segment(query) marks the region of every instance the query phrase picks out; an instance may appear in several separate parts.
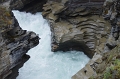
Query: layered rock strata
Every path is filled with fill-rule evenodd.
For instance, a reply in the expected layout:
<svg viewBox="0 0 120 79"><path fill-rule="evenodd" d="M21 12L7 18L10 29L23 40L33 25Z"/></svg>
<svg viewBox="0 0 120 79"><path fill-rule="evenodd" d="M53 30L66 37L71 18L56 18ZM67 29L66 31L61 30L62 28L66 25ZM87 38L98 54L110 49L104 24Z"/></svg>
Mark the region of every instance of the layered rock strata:
<svg viewBox="0 0 120 79"><path fill-rule="evenodd" d="M45 10L42 12L42 14L49 22L51 27L52 35L52 49L53 51L64 50L62 51L71 50L77 50L84 51L91 59L95 52L99 52L99 53L104 51L104 46L106 46L106 42L109 36L111 30L111 26L110 23L103 18L102 13L103 0L95 1L96 0L91 0L90 2L86 0L82 1L78 0L75 1L71 0L66 1L63 0L60 2L49 1L44 5L43 9Z"/></svg>
<svg viewBox="0 0 120 79"><path fill-rule="evenodd" d="M119 79L120 77L120 70L119 72L120 64L120 59L119 57L120 53L119 48L120 50L120 45L119 45L120 43L119 30L120 32L119 28L120 24L119 23L119 19L120 11L119 13L120 9L119 11L120 5L120 1L118 0L106 0L103 6L104 7L103 12L103 17L110 22L112 27L111 30L111 34L109 34L109 37L106 43L106 46L112 51L106 52L101 52L99 55L96 51L96 53L93 58L89 61L87 65L73 76L72 79L90 79L88 78L93 79ZM103 48L106 49L106 47Z"/></svg>
<svg viewBox="0 0 120 79"><path fill-rule="evenodd" d="M63 50L61 51L76 50L83 51L91 58L92 58L83 69L82 69L73 76L72 79L119 79L119 72L120 74L119 67L120 67L119 52L120 45L119 44L119 33L120 27L119 29L120 23L120 1L118 0L66 0L48 0L48 2L43 6L43 10L42 14L48 21L50 25L52 34L52 40L51 38L52 44L51 43L52 48L52 52L53 51ZM20 63L19 59L33 46L37 45L38 41L37 42L38 38L33 32L26 32L20 28L15 19L13 15L12 16L13 18L12 22L8 21L10 20L5 21L5 22L12 23L10 28L8 29L4 28L5 32L1 30L1 36L0 36L2 41L1 45L5 49L1 49L3 53L0 54L1 58L0 65L2 69L0 69L0 74L1 72L0 78L4 78L8 79L12 76L8 75L15 69L12 67L16 67L17 63ZM12 9L16 9L21 11L25 11L34 13L40 11L42 11L41 6L47 1L27 0L11 0L12 1L10 7ZM1 2L8 1L10 0L2 0ZM32 38L37 39L36 41L32 40ZM0 22L3 22L3 24L8 24L6 23L5 23L1 20ZM27 41L30 40L35 42L31 42ZM24 43L25 45L27 47L24 47ZM19 52L23 52L22 54ZM27 58L26 55L25 58ZM14 79L13 76L12 79ZM42 2L44 3L39 3ZM35 38L33 37L36 36ZM22 47L20 46L23 45ZM17 55L20 54L19 56Z"/></svg>
<svg viewBox="0 0 120 79"><path fill-rule="evenodd" d="M23 59L28 59L28 57L24 55L28 52L28 50L36 46L39 42L39 38L34 32L30 31L23 30L19 25L13 14L9 8L7 7L8 8L1 6L0 7L0 79L5 79L7 76L11 74L12 76L12 73L15 69L14 68L18 69L19 67L16 68L17 65L21 63L22 65L23 60L21 59L25 58ZM8 78L6 79L15 79L15 75L14 77ZM18 73L14 73L14 75L16 74Z"/></svg>
<svg viewBox="0 0 120 79"><path fill-rule="evenodd" d="M79 50L83 51L91 58L92 58L83 69L82 69L73 76L72 79L89 79L91 76L91 79L119 79L119 70L115 70L120 67L119 62L119 38L119 31L120 22L119 24L120 18L119 20L120 8L120 1L118 0L88 0L61 0L50 0L44 5L43 9L45 10L42 13L42 14L48 21L51 27L52 35L52 51L56 51L61 50L65 51L68 50ZM110 69L113 67L113 70Z"/></svg>

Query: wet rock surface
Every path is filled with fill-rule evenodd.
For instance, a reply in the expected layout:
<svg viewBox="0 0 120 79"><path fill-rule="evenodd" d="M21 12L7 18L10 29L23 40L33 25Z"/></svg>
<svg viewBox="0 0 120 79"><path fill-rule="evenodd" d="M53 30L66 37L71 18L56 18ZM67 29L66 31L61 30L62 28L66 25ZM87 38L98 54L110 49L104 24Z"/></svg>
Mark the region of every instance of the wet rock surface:
<svg viewBox="0 0 120 79"><path fill-rule="evenodd" d="M30 49L34 47L39 44L39 38L34 32L30 31L23 30L19 25L19 23L18 23L10 9L4 5L0 5L0 79L15 79L17 75L18 69L20 68L20 64L22 65L29 57L25 56L25 55L28 51ZM11 77L10 78L6 77L8 76L11 75ZM23 61L24 59L25 61ZM18 65L19 67L17 67Z"/></svg>

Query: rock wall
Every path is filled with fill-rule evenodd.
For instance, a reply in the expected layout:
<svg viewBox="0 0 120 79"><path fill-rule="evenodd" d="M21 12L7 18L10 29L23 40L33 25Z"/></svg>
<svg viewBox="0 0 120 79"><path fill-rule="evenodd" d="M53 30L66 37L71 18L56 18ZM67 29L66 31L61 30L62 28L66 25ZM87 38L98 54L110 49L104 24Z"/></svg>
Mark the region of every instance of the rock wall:
<svg viewBox="0 0 120 79"><path fill-rule="evenodd" d="M82 69L73 76L72 79L119 79L119 72L120 74L119 68L120 66L119 61L120 63L119 56L119 46L120 48L119 42L120 36L119 38L120 22L120 1L118 0L65 0L44 0L40 1L34 0L11 0L10 7L12 9L34 13L39 11L43 11L42 13L43 17L47 19L50 25L52 34L51 35L52 39L51 37L52 45L51 43L52 51L56 51L60 50L64 51L73 50L85 51L84 52L88 57L92 58L83 69ZM1 58L0 59L0 78L5 79L14 79L17 74L12 76L11 72L16 73L16 68L18 69L29 57L25 55L24 54L31 48L37 45L39 40L38 36L34 33L32 32L28 32L20 28L18 23L13 14L8 10L9 6L7 6L7 8L1 7L0 12L2 16L0 20L0 30L1 28L0 35L0 39L1 41L0 46L1 46L0 51L3 53L0 53ZM1 2L5 2L10 0L2 0ZM17 64L21 62L24 62L19 65ZM6 4L2 5L6 7L7 2ZM43 5L43 10L42 8Z"/></svg>
<svg viewBox="0 0 120 79"><path fill-rule="evenodd" d="M33 13L40 12L44 9L42 9L43 5L44 4L45 4L47 0L11 0L10 7L13 11L13 9L16 10L17 10L29 12Z"/></svg>
<svg viewBox="0 0 120 79"><path fill-rule="evenodd" d="M120 47L119 43L120 45L119 29L120 24L119 23L119 14L120 16L119 12L120 4L119 5L120 1L118 0L106 0L103 6L104 7L103 12L103 17L110 22L112 27L111 30L111 34L109 34L109 37L106 43L106 46L112 51L106 51L104 52L106 53L102 52L98 54L98 52L96 52L96 53L93 57L87 64L87 65L73 76L72 79L119 79L120 77L120 72L119 70L120 66L119 62L120 64L120 59L119 57L120 53L119 51ZM106 50L106 47L104 47L104 50Z"/></svg>
<svg viewBox="0 0 120 79"><path fill-rule="evenodd" d="M94 64L91 66L95 68L94 69L97 74L95 75L91 74L93 75L89 78L92 79L120 79L120 45L118 44L114 49L109 52L102 54L102 57L100 58L96 61L95 60Z"/></svg>
<svg viewBox="0 0 120 79"><path fill-rule="evenodd" d="M61 0L61 2L56 2L52 0L51 2L50 0L44 5L43 9L45 10L42 13L42 14L49 22L51 27L52 35L52 51L56 51L61 50L65 51L68 50L77 50L84 51L91 59L95 52L96 52L100 53L104 51L108 51L106 44L107 39L108 39L111 32L111 25L108 21L103 18L102 13L103 8L102 8L104 0L89 0L91 1L83 0L75 0L77 1L69 0ZM104 48L106 45L106 50L104 50Z"/></svg>
<svg viewBox="0 0 120 79"><path fill-rule="evenodd" d="M112 72L113 73L109 76L108 75L106 72L110 71L110 68L108 71L109 66L113 64L110 63L115 63L110 59L114 59L115 57L115 62L118 61L117 64L115 64L114 69L117 69L116 66L117 65L117 67L120 67L118 62L119 62L119 51L116 52L118 53L112 54L113 51L114 53L116 49L119 49L119 30L120 22L119 24L120 18L119 20L120 8L120 1L118 0L72 0L50 0L44 5L43 9L45 10L42 13L42 14L48 21L50 25L52 33L52 40L51 38L52 44L52 51L56 51L60 50L64 51L71 50L77 50L84 51L84 53L88 55L88 57L92 58L83 69L82 69L73 76L72 79L89 79L91 76L91 79L115 79L119 79L119 70L114 72L114 70L110 72ZM111 78L111 75L114 77ZM116 78L115 76L116 74L117 76ZM118 58L116 57L117 55L118 57ZM106 73L107 74L107 78L106 75Z"/></svg>
<svg viewBox="0 0 120 79"><path fill-rule="evenodd" d="M14 70L18 69L16 70L20 69L19 68L20 67L19 64L23 65L22 64L28 59L29 59L29 57L25 55L29 49L30 49L36 46L39 42L39 38L34 32L30 31L23 30L19 25L19 24L15 18L13 14L9 8L2 4L2 6L0 3L0 79L15 79L15 78L18 73L19 72ZM11 77L5 78L10 75L11 75ZM24 62L23 60L24 58ZM16 67L18 66L19 66L19 67Z"/></svg>
<svg viewBox="0 0 120 79"><path fill-rule="evenodd" d="M78 72L71 78L74 79L119 79L120 77L120 45L118 44L115 48L108 52L95 55L94 56L87 64L87 65Z"/></svg>

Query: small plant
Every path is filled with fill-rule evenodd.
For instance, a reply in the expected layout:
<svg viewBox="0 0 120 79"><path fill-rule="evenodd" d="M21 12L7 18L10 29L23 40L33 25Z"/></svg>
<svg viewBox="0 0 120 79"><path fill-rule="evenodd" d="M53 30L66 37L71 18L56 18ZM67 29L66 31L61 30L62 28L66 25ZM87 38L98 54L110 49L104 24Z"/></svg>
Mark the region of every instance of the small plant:
<svg viewBox="0 0 120 79"><path fill-rule="evenodd" d="M110 79L112 76L110 72L111 72L111 69L109 68L107 68L104 74L104 78L102 79Z"/></svg>
<svg viewBox="0 0 120 79"><path fill-rule="evenodd" d="M113 62L113 65L112 65L106 69L105 73L104 74L104 78L102 79L115 79L113 78L118 79L120 79L120 60L118 59L115 60L111 62Z"/></svg>
<svg viewBox="0 0 120 79"><path fill-rule="evenodd" d="M117 58L114 62L114 66L115 64L114 68L116 71L117 69L117 71L120 76L120 60L118 59Z"/></svg>

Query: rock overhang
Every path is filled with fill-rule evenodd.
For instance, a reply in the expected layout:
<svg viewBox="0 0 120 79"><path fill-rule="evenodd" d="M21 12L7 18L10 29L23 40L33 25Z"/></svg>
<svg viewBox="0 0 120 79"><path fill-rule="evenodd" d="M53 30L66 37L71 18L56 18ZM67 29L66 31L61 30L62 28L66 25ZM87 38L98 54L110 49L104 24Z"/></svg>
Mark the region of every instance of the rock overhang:
<svg viewBox="0 0 120 79"><path fill-rule="evenodd" d="M57 51L65 51L63 52L68 51L74 51L72 50L80 51L84 52L89 58L92 58L94 54L94 51L90 50L88 46L86 45L84 41L82 41L71 40L58 44L52 44L52 51L56 52Z"/></svg>

